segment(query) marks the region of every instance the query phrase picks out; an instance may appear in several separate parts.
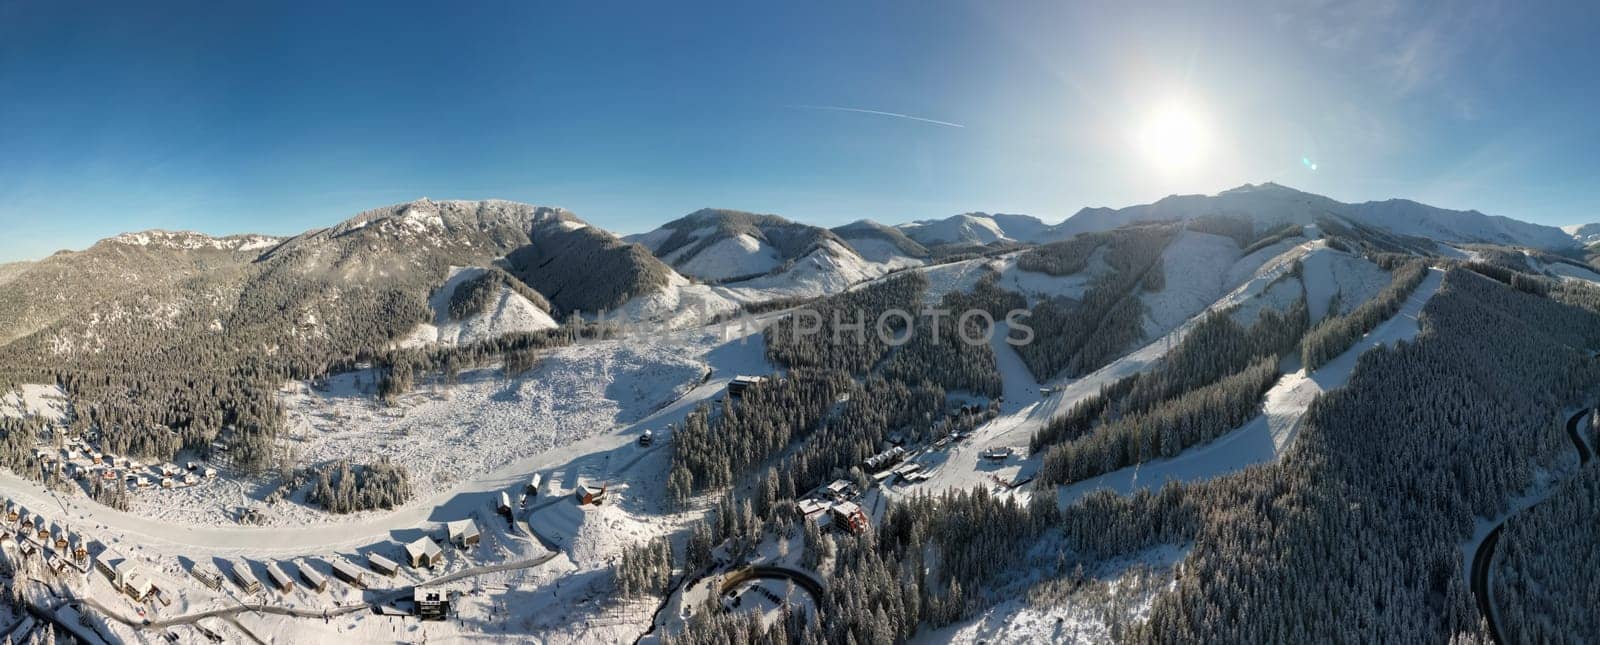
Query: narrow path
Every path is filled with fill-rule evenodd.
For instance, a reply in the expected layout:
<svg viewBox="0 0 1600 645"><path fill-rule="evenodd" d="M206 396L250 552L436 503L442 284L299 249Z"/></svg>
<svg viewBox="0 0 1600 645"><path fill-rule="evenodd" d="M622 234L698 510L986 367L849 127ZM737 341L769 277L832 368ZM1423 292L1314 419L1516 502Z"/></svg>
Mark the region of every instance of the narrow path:
<svg viewBox="0 0 1600 645"><path fill-rule="evenodd" d="M1471 586L1480 611L1485 619L1491 639L1498 645L1505 642L1498 624L1490 588L1490 572L1498 540L1506 524L1518 514L1536 506L1545 500L1541 500L1503 518L1487 535L1474 552L1471 574ZM1589 463L1593 456L1590 449L1578 430L1578 424L1591 413L1586 409L1573 414L1566 423L1566 430L1579 455L1580 467Z"/></svg>

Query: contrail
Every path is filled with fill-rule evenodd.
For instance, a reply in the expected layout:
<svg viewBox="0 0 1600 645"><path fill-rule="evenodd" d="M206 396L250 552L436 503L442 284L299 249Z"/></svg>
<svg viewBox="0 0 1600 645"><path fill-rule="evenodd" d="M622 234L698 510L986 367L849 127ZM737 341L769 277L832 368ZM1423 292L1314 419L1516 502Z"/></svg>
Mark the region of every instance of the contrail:
<svg viewBox="0 0 1600 645"><path fill-rule="evenodd" d="M962 124L891 112L869 109L839 106L799 105L793 105L792 108L799 109L848 112L884 116L915 121L954 128L966 128Z"/></svg>

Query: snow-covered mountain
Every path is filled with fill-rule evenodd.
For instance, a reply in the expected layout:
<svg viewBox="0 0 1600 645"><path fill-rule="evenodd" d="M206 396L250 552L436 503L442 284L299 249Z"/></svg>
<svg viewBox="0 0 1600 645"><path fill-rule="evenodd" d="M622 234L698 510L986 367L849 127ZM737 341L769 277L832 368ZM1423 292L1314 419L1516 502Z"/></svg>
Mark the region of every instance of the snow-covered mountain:
<svg viewBox="0 0 1600 645"><path fill-rule="evenodd" d="M900 229L866 219L830 229L853 248L862 257L873 262L892 262L923 259L929 256L929 249L906 235Z"/></svg>
<svg viewBox="0 0 1600 645"><path fill-rule="evenodd" d="M992 214L975 212L955 215L943 219L921 220L897 226L901 232L913 240L927 247L950 245L984 245L1001 242L1041 243L1060 239L1050 227L1037 218L1028 215L1006 214Z"/></svg>
<svg viewBox="0 0 1600 645"><path fill-rule="evenodd" d="M1349 204L1269 182L1257 185L1249 184L1213 195L1173 195L1153 203L1117 209L1103 208L1086 208L1052 228L1054 233L1063 237L1089 231L1106 230L1134 222L1193 218L1208 215L1244 216L1256 221L1259 230L1290 223L1309 224L1330 216L1385 229L1393 233L1452 243L1486 243L1552 249L1570 248L1575 245L1570 235L1556 228L1473 211L1449 210L1402 199Z"/></svg>
<svg viewBox="0 0 1600 645"><path fill-rule="evenodd" d="M1568 225L1560 227L1562 231L1573 237L1579 243L1586 246L1600 241L1600 223L1589 223L1587 224Z"/></svg>
<svg viewBox="0 0 1600 645"><path fill-rule="evenodd" d="M782 270L787 266L819 250L832 254L856 255L838 236L826 229L793 222L778 216L723 209L700 210L668 223L653 231L624 239L644 246L683 275L713 282L727 282L751 278Z"/></svg>

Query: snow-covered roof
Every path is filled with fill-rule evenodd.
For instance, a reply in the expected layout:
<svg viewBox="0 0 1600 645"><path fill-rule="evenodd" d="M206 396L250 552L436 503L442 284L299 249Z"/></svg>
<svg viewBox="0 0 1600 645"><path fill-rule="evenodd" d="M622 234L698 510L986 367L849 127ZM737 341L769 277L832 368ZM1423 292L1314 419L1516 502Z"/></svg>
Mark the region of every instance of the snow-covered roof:
<svg viewBox="0 0 1600 645"><path fill-rule="evenodd" d="M479 535L480 531L475 521L470 518L468 518L447 523L447 531L451 539L456 539L466 537L474 537Z"/></svg>
<svg viewBox="0 0 1600 645"><path fill-rule="evenodd" d="M425 556L428 557L436 557L442 553L442 549L438 544L428 537L424 536L412 542L405 544L404 547L409 557L414 559Z"/></svg>

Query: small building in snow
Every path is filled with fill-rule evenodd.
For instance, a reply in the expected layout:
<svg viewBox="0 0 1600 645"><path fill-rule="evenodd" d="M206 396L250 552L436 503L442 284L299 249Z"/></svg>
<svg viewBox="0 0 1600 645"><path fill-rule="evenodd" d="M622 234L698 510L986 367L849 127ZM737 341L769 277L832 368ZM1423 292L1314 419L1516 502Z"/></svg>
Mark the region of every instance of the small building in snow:
<svg viewBox="0 0 1600 645"><path fill-rule="evenodd" d="M319 593L326 591L327 583L326 577L314 569L310 562L306 560L301 560L295 565L302 579L305 583L307 589L311 589Z"/></svg>
<svg viewBox="0 0 1600 645"><path fill-rule="evenodd" d="M510 517L512 513L513 506L508 493L505 491L500 491L498 495L497 510L503 515Z"/></svg>
<svg viewBox="0 0 1600 645"><path fill-rule="evenodd" d="M220 591L223 580L221 572L213 565L209 563L199 562L194 565L190 570L191 575L201 582L203 585L215 591Z"/></svg>
<svg viewBox="0 0 1600 645"><path fill-rule="evenodd" d="M447 593L443 589L419 586L414 588L413 601L417 614L421 620L445 620L449 612L449 602Z"/></svg>
<svg viewBox="0 0 1600 645"><path fill-rule="evenodd" d="M468 548L479 543L482 534L474 519L468 518L447 523L447 533L450 542L461 548Z"/></svg>
<svg viewBox="0 0 1600 645"><path fill-rule="evenodd" d="M356 588L365 588L365 575L361 570L343 559L335 558L330 560L331 571L335 577Z"/></svg>
<svg viewBox="0 0 1600 645"><path fill-rule="evenodd" d="M579 484L575 490L575 496L579 504L588 505L592 504L597 505L603 503L606 492L606 487L596 487L584 484Z"/></svg>
<svg viewBox="0 0 1600 645"><path fill-rule="evenodd" d="M270 582L280 593L288 593L293 591L294 585L294 580L281 567L279 563L269 561L266 568Z"/></svg>
<svg viewBox="0 0 1600 645"><path fill-rule="evenodd" d="M431 568L442 562L443 551L436 542L427 536L423 536L405 545L406 556L410 566L414 568L426 567Z"/></svg>
<svg viewBox="0 0 1600 645"><path fill-rule="evenodd" d="M543 478L540 473L534 473L531 477L526 487L526 492L528 496L537 496L540 488L542 484Z"/></svg>
<svg viewBox="0 0 1600 645"><path fill-rule="evenodd" d="M399 571L399 565L392 560L377 553L372 553L367 556L370 569L377 573L390 577L396 576Z"/></svg>
<svg viewBox="0 0 1600 645"><path fill-rule="evenodd" d="M251 570L248 562L241 559L230 562L230 572L235 583L243 590L248 593L255 593L261 591L262 586L259 580Z"/></svg>
<svg viewBox="0 0 1600 645"><path fill-rule="evenodd" d="M750 388L760 384L766 381L766 377L758 376L737 375L728 383L727 390L731 396L740 397Z"/></svg>

